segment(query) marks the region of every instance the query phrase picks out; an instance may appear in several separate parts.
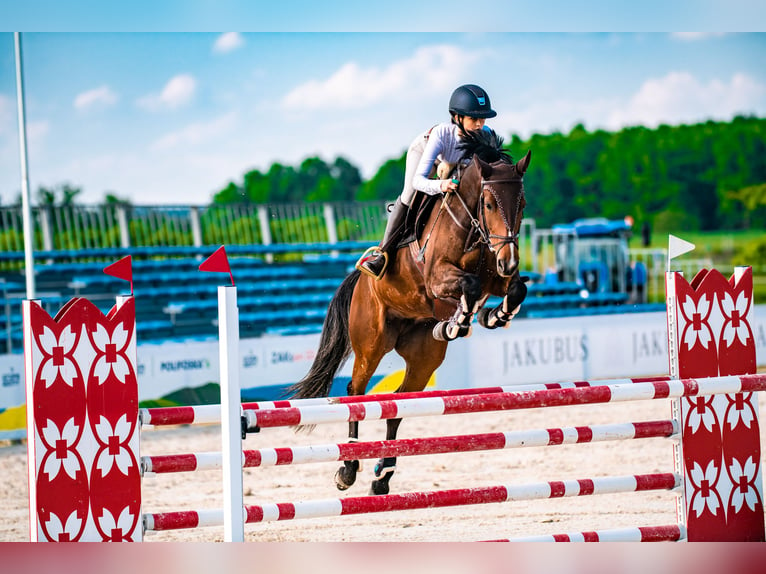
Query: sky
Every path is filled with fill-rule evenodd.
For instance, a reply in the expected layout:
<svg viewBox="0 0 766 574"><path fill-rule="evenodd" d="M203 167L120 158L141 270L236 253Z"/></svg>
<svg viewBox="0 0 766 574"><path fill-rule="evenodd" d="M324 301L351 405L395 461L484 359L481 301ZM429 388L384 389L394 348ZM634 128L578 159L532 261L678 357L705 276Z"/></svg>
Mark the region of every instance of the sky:
<svg viewBox="0 0 766 574"><path fill-rule="evenodd" d="M309 19L314 2L287 26L279 24L278 15L261 13L263 26L245 25L235 19L221 23L199 11L197 25L163 24L162 15L148 26L92 12L88 18L28 20L21 12L7 11L0 20L0 204L13 203L21 188L14 31L21 31L30 189L68 184L82 189L79 201L96 204L109 192L137 204L207 204L215 193L253 169L266 171L274 161L297 167L307 157L318 156L329 163L342 155L370 178L386 160L399 157L416 135L440 121L448 121L447 105L452 89L465 82L485 87L499 116L487 123L502 135L565 132L580 122L590 130L732 119L736 114L766 116L766 33L722 31L724 19L693 24L703 32L646 29L636 21L632 31L582 31L573 25L563 31L512 31L514 19L505 19L506 30L470 30L464 17L453 31L397 32L388 24L376 29L368 14L358 33L350 23L321 26ZM761 19L736 23L735 30L763 29ZM681 30L692 29L669 14L667 24ZM32 4L46 4L51 17L60 3L30 0ZM225 24L251 32L220 32ZM603 28L621 26L603 21Z"/></svg>

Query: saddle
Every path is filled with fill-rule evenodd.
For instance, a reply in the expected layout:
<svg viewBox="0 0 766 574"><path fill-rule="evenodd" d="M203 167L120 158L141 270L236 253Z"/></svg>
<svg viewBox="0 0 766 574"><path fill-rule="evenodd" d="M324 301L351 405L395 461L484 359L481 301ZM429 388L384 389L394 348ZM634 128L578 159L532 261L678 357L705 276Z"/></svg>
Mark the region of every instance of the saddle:
<svg viewBox="0 0 766 574"><path fill-rule="evenodd" d="M396 247L399 248L407 246L419 239L422 235L429 217L434 207L442 198L436 195L429 195L419 191L415 195L406 215L404 226L400 240Z"/></svg>

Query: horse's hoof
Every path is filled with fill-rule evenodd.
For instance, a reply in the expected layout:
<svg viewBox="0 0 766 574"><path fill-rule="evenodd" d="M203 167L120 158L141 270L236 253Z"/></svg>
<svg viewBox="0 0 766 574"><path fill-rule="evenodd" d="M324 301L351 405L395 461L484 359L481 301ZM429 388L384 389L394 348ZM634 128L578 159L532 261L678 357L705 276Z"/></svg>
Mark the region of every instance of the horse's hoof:
<svg viewBox="0 0 766 574"><path fill-rule="evenodd" d="M455 338L449 334L448 330L450 326L450 323L446 321L441 321L434 326L432 334L435 340L448 342L454 340Z"/></svg>
<svg viewBox="0 0 766 574"><path fill-rule="evenodd" d="M371 495L385 495L389 493L389 487L388 483L383 481L376 480L371 483L371 487L369 493Z"/></svg>
<svg viewBox="0 0 766 574"><path fill-rule="evenodd" d="M344 466L339 468L334 477L335 483L338 490L344 491L354 484L356 477L356 472L348 472L347 468L348 467Z"/></svg>
<svg viewBox="0 0 766 574"><path fill-rule="evenodd" d="M495 329L500 326L499 323L490 324L492 309L483 308L478 311L477 316L477 321L479 324L481 326L488 329Z"/></svg>

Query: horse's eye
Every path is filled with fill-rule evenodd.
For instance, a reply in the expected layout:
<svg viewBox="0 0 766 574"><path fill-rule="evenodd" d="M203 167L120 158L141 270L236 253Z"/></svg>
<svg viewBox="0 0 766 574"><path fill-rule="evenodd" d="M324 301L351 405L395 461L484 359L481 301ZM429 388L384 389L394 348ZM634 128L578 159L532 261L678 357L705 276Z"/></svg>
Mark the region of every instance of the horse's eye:
<svg viewBox="0 0 766 574"><path fill-rule="evenodd" d="M493 204L489 203L487 203L486 206L487 211L493 211L494 207Z"/></svg>

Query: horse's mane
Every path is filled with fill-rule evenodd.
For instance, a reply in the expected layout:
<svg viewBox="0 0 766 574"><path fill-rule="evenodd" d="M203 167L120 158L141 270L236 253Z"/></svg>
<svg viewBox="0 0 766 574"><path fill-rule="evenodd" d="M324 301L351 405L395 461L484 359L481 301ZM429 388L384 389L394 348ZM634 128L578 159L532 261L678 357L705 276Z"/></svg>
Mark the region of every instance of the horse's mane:
<svg viewBox="0 0 766 574"><path fill-rule="evenodd" d="M492 163L500 162L510 164L514 164L510 153L502 148L504 141L494 130L485 127L484 129L465 131L462 135L457 147L463 152L462 159L470 159L475 153L483 162Z"/></svg>

